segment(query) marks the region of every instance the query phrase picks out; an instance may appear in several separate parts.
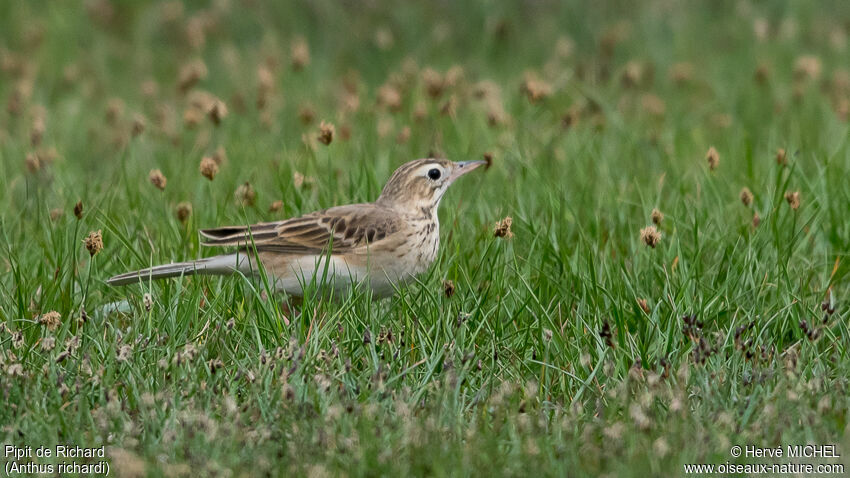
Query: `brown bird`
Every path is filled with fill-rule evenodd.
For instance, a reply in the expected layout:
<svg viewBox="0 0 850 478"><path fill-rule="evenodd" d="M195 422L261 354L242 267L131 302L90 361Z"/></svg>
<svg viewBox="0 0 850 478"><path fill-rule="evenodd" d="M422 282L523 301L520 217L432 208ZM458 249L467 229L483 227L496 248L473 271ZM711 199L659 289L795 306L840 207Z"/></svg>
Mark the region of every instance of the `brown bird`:
<svg viewBox="0 0 850 478"><path fill-rule="evenodd" d="M125 285L149 280L198 274L211 275L227 275L237 272L250 276L259 276L257 261L261 264L276 289L296 297L302 297L304 286L312 282L324 287L331 287L335 294L346 291L351 284L365 282L371 287L374 297L392 296L395 287L426 271L436 258L439 246L438 206L448 187L461 176L487 162L483 161L454 162L440 159L420 159L406 163L396 170L375 202L334 207L287 220L246 226L232 226L200 230L204 246L236 247L237 252L186 262L168 264L114 276L106 282L111 285Z"/></svg>

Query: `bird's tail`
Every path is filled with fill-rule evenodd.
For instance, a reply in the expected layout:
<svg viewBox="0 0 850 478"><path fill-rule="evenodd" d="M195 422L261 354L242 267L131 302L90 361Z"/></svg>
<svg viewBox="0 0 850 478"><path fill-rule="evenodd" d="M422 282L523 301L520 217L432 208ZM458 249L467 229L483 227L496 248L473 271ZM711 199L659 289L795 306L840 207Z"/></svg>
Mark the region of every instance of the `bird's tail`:
<svg viewBox="0 0 850 478"><path fill-rule="evenodd" d="M244 253L240 256L233 254L221 255L194 261L183 262L157 266L136 271L129 272L114 276L107 280L107 284L114 286L133 284L150 280L201 274L206 275L227 275L237 271L241 263L245 262L247 258Z"/></svg>

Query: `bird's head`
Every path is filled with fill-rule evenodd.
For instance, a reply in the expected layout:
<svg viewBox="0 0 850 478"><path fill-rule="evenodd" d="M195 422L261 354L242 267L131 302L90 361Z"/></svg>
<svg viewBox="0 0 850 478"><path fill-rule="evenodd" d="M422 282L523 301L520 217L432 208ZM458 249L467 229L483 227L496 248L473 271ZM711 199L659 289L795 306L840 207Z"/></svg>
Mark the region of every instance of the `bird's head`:
<svg viewBox="0 0 850 478"><path fill-rule="evenodd" d="M395 171L385 186L377 202L383 205L397 209L402 209L412 212L434 214L440 202L448 187L461 176L487 162L480 160L455 162L443 159L419 159L404 164Z"/></svg>

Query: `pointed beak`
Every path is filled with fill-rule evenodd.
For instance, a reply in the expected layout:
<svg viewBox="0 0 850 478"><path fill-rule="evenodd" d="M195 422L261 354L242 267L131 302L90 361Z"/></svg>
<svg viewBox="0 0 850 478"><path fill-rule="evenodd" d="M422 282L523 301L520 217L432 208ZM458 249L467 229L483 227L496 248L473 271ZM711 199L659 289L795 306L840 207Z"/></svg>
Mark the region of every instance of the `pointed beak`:
<svg viewBox="0 0 850 478"><path fill-rule="evenodd" d="M455 162L455 168L452 172L450 178L453 181L465 174L470 172L478 167L487 163L486 161L482 160L473 160L471 161L465 161Z"/></svg>

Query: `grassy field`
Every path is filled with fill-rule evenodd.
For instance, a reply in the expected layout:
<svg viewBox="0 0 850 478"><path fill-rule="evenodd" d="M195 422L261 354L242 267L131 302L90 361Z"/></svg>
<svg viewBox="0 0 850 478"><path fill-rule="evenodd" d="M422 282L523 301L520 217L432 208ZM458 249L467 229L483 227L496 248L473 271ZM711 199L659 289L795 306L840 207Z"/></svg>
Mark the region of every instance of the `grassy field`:
<svg viewBox="0 0 850 478"><path fill-rule="evenodd" d="M791 463L798 459L734 458L731 446L836 445L843 458L802 460L814 464L849 464L847 422L850 364L846 311L850 270L850 150L847 119L850 114L850 6L845 2L626 2L368 2L217 0L212 2L50 1L0 2L0 388L2 445L101 447L117 476L438 475L679 476L689 463ZM463 177L442 201L440 255L430 271L389 299L374 301L361 289L333 303L308 295L297 314L263 283L243 277L184 279L112 289L104 280L126 270L201 257L198 228L281 219L335 205L374 200L392 171L405 161L430 155L462 160L492 157L492 168ZM510 216L512 237L494 237L494 226ZM334 124L332 143L318 141L322 122ZM104 249L86 237L101 230Z"/></svg>

